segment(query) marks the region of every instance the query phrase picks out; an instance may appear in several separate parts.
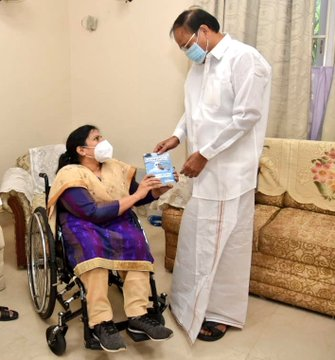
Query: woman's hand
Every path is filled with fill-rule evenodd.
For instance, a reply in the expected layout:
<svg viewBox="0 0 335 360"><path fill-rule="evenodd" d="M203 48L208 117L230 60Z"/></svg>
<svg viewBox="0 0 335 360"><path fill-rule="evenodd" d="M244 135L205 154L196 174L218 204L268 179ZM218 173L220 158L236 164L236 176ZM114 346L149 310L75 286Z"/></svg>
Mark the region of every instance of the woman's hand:
<svg viewBox="0 0 335 360"><path fill-rule="evenodd" d="M162 182L157 178L153 175L146 175L139 184L138 188L134 195L136 195L141 199L145 198L149 191L153 191L155 189L161 188L162 186Z"/></svg>
<svg viewBox="0 0 335 360"><path fill-rule="evenodd" d="M154 177L154 175L146 175L139 184L136 191L132 194L124 197L119 200L119 215L123 214L125 211L132 207L139 201L146 197L149 191L153 191L158 188L162 186L162 185L161 181L157 178Z"/></svg>
<svg viewBox="0 0 335 360"><path fill-rule="evenodd" d="M163 194L172 188L173 188L173 184L168 184L170 185L162 186L158 188L153 189L151 192L154 198L158 198ZM175 181L178 182L179 180L179 175L175 169L174 172L173 171Z"/></svg>

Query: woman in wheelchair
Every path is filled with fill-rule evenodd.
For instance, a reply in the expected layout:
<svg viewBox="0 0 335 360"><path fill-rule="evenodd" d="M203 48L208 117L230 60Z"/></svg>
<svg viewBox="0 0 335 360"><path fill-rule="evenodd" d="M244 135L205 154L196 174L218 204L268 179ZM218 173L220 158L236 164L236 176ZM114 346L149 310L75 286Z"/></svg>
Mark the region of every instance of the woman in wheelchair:
<svg viewBox="0 0 335 360"><path fill-rule="evenodd" d="M50 189L48 207L50 224L56 224L56 215L63 234L65 250L70 266L85 286L89 321L89 327L93 329L93 336L99 341L102 348L108 352L124 350L126 346L113 321L113 311L108 296L108 287L109 269L118 271L124 282L123 289L125 314L128 318L128 331L135 333L143 333L153 340L160 341L171 337L174 333L147 313L150 291L149 272L153 270L153 259L143 231L134 223L131 208L151 202L167 191L170 187L163 187L159 179L146 175L139 184L134 179L136 170L131 166L112 158L113 147L101 135L98 129L91 125L84 125L73 131L69 136L66 143L66 152L60 156L56 177Z"/></svg>

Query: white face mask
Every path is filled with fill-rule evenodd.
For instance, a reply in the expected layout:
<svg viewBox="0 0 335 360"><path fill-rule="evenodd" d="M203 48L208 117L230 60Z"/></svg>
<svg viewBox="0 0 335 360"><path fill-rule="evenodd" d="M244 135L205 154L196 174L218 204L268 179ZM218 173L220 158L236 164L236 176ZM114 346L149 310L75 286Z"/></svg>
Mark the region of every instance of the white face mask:
<svg viewBox="0 0 335 360"><path fill-rule="evenodd" d="M113 154L113 146L106 140L104 140L100 142L94 147L94 157L99 163L102 163L112 158ZM87 148L93 148L93 147L84 146ZM87 155L86 155L86 156L90 157Z"/></svg>
<svg viewBox="0 0 335 360"><path fill-rule="evenodd" d="M94 150L94 155L96 160L101 163L105 162L107 160L111 159L113 155L113 146L106 140L104 140L99 143L96 146Z"/></svg>

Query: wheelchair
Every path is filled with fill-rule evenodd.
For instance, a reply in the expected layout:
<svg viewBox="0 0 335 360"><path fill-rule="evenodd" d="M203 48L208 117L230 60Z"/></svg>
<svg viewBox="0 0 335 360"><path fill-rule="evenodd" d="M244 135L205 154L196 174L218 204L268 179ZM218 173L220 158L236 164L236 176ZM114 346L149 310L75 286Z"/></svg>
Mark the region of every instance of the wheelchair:
<svg viewBox="0 0 335 360"><path fill-rule="evenodd" d="M85 289L82 282L74 273L68 263L64 249L62 233L59 225L54 237L49 225L46 208L49 191L48 176L42 172L40 176L44 178L45 188L45 207L37 207L34 211L30 221L28 239L26 246L27 266L27 272L30 292L34 309L43 320L50 318L54 311L57 301L61 306L62 310L58 312L58 324L49 326L46 331L46 340L51 351L56 355L62 355L66 349L66 343L65 336L68 329L67 323L80 315L83 323L85 349L102 350L99 342L93 336L92 330L88 327L88 316ZM153 273L150 274L151 295L149 299L153 306L147 309L149 314L164 325L165 321L162 314L167 307L167 293L162 293L158 296ZM116 271L110 271L109 278L109 285L114 285L122 292L123 281ZM135 334L127 331L128 335L136 342L150 339L144 334ZM127 320L116 323L119 332L127 328ZM76 309L72 309L76 299L80 299L80 305ZM143 230L134 212L133 221Z"/></svg>

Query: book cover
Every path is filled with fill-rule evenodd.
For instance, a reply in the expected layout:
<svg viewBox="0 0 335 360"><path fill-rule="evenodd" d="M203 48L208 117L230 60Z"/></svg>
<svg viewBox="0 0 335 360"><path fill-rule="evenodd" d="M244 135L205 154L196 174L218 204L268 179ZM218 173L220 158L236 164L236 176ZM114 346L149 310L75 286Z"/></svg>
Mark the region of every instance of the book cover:
<svg viewBox="0 0 335 360"><path fill-rule="evenodd" d="M144 163L147 174L152 174L156 177L160 179L163 184L166 185L175 183L174 175L173 174L174 170L171 159L170 154L167 152L161 154L153 153L147 153L143 155Z"/></svg>

